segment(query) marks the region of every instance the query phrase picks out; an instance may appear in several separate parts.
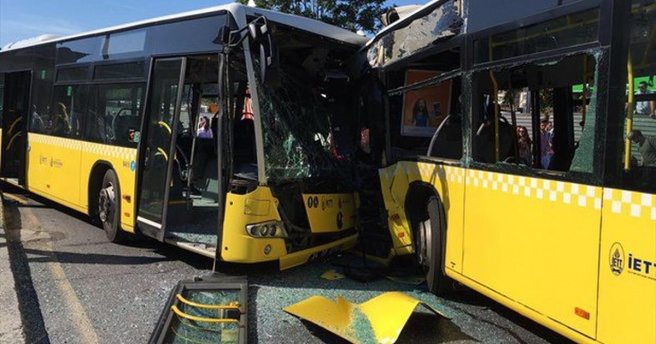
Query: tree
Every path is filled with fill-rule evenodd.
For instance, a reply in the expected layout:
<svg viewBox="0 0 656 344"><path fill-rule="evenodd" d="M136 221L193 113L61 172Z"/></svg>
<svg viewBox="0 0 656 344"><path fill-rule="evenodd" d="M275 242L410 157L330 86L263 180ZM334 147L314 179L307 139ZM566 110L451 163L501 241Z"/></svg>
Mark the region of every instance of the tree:
<svg viewBox="0 0 656 344"><path fill-rule="evenodd" d="M382 28L382 24L379 19L389 8L383 6L385 0L255 0L256 5L261 8L272 9L277 11L299 15L315 19L353 31L360 30L371 33L375 33ZM237 2L247 4L249 0L237 0Z"/></svg>

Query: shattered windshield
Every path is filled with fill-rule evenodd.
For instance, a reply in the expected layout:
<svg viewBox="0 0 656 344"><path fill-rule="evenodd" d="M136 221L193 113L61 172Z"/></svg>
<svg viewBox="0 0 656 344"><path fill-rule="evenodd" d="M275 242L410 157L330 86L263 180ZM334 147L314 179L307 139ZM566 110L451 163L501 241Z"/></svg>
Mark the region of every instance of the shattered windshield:
<svg viewBox="0 0 656 344"><path fill-rule="evenodd" d="M281 181L295 179L322 178L339 177L344 171L345 159L341 159L333 152L331 121L333 117L333 106L328 103L330 97L301 77L280 69L279 74L279 83L275 86L258 84L258 92L264 139L265 168L268 181Z"/></svg>

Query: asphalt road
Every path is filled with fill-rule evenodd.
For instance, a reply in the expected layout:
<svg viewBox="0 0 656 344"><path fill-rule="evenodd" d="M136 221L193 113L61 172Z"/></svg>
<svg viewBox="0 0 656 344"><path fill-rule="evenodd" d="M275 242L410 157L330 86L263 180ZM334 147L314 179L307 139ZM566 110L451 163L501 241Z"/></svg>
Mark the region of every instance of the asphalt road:
<svg viewBox="0 0 656 344"><path fill-rule="evenodd" d="M10 266L15 279L16 290L25 339L29 343L142 343L147 342L171 289L181 280L209 274L212 268L211 260L152 240L138 239L125 246L108 243L103 231L89 222L86 217L35 196L22 193L17 189L4 184L6 231L21 240L0 249L9 251ZM276 271L275 266L221 266L221 272L227 274L247 274L249 281L249 341L263 343L341 343L332 334L285 313L280 309L312 295L321 295L334 299L338 294L353 302L363 302L386 291L403 291L426 302L450 318L438 317L422 310L412 317L401 334L398 343L562 343L568 340L471 291L462 290L444 300L425 292L423 286L411 286L383 278L367 283L360 283L347 278L329 282L318 276L334 267L334 261L323 261L282 272ZM7 283L2 283L1 288L13 288Z"/></svg>

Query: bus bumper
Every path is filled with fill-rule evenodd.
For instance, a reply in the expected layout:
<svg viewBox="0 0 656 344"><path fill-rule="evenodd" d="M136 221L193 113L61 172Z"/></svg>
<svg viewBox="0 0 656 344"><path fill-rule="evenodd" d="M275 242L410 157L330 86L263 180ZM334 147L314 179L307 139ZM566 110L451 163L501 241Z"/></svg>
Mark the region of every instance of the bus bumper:
<svg viewBox="0 0 656 344"><path fill-rule="evenodd" d="M280 270L288 269L305 263L311 260L329 255L338 252L347 250L353 247L357 243L358 233L326 244L325 244L300 251L285 255L279 259L280 265Z"/></svg>
<svg viewBox="0 0 656 344"><path fill-rule="evenodd" d="M321 245L290 253L287 253L285 246L284 239L275 239L253 238L244 235L240 238L243 242L238 245L229 245L233 247L240 250L231 249L225 246L221 254L221 260L234 263L257 263L268 262L278 260L280 265L280 269L283 270L298 266L315 259L352 248L357 242L358 234L354 234L343 238Z"/></svg>

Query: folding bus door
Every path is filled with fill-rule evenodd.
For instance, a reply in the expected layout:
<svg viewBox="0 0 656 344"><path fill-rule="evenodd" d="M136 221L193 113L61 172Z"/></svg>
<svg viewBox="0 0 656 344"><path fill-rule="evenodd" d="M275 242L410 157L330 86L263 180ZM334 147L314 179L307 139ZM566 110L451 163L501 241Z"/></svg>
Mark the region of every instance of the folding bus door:
<svg viewBox="0 0 656 344"><path fill-rule="evenodd" d="M175 157L175 140L180 109L186 61L185 57L184 58L158 59L153 62L149 91L143 127L145 131L140 149L141 164L140 173L138 213L137 220L139 227L144 234L163 240L166 222L168 201Z"/></svg>

